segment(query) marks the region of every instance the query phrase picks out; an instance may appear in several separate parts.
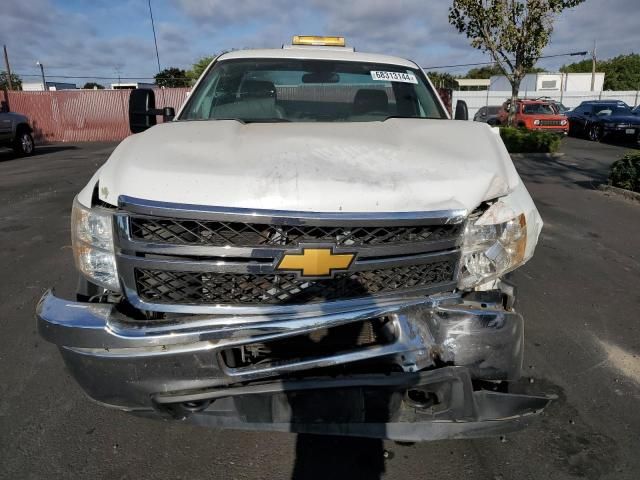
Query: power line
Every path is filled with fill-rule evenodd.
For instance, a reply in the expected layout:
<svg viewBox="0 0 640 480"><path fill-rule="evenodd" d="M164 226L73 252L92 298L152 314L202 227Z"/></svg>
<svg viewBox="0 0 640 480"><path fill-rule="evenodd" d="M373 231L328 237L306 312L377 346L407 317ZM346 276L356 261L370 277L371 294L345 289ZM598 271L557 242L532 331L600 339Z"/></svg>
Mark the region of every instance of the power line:
<svg viewBox="0 0 640 480"><path fill-rule="evenodd" d="M155 50L157 59L158 73L162 72L161 71L160 61L159 59L158 46L156 36L154 21L153 17L151 4L151 0L148 0L148 4L151 22L153 33L154 42L155 46Z"/></svg>
<svg viewBox="0 0 640 480"><path fill-rule="evenodd" d="M119 78L122 80L155 80L155 77L145 76L123 76L119 77L88 75L47 75L51 78L72 79L91 79L112 80L116 80ZM426 66L420 67L425 70L429 70L445 68L450 68L474 66L487 65L492 65L497 62L477 62L475 63L470 63L434 66ZM566 56L583 56L588 54L590 52L571 52L569 53L546 55L538 58L541 59L552 58ZM39 77L39 74L17 74L22 77ZM172 77L175 79L191 80L186 76L184 77ZM63 67L56 67L57 69L61 69Z"/></svg>
<svg viewBox="0 0 640 480"><path fill-rule="evenodd" d="M91 79L112 80L116 80L119 78L123 80L155 80L155 77L118 77L96 76L89 76L59 75L47 75L48 78L74 79ZM23 77L40 77L40 75L32 74L17 74L18 76ZM182 77L183 79L189 79L186 77ZM175 78L182 78L181 77L173 77Z"/></svg>
<svg viewBox="0 0 640 480"><path fill-rule="evenodd" d="M449 65L445 65L422 67L421 68L425 70L429 70L447 68L466 67L470 66L491 65L495 64L497 62L480 62L476 63L472 63ZM548 55L539 57L539 59L543 59L550 58L566 56L582 56L587 55L588 52L571 52L573 53L568 53Z"/></svg>

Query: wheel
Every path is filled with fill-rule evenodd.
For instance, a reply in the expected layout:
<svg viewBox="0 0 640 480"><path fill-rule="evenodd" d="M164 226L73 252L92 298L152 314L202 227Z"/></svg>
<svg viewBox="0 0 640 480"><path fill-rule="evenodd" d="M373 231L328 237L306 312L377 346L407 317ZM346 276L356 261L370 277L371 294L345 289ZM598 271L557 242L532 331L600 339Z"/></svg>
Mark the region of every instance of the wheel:
<svg viewBox="0 0 640 480"><path fill-rule="evenodd" d="M591 126L590 127L588 131L588 136L589 140L596 142L599 142L602 138L602 127L596 124L595 124Z"/></svg>
<svg viewBox="0 0 640 480"><path fill-rule="evenodd" d="M28 156L33 154L34 148L34 143L32 135L26 130L23 130L18 132L15 139L13 148L16 154L20 156Z"/></svg>

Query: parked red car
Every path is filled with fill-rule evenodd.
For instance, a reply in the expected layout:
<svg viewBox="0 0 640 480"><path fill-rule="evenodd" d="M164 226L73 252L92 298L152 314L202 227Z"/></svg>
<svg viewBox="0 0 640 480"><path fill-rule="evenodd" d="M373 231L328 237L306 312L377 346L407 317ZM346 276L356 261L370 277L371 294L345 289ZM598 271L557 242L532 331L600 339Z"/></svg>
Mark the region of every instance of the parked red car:
<svg viewBox="0 0 640 480"><path fill-rule="evenodd" d="M535 130L547 131L567 135L569 127L567 117L559 113L556 105L552 102L544 100L529 100L519 99L516 106L515 123L517 127ZM497 117L496 125L507 125L508 114L511 104L511 100L507 100L503 105Z"/></svg>

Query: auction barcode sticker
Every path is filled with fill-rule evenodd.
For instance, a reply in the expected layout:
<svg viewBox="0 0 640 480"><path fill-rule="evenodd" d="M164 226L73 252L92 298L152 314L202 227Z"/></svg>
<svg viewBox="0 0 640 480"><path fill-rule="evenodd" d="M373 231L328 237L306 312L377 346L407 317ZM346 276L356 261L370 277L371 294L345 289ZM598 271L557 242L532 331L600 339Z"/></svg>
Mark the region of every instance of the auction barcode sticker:
<svg viewBox="0 0 640 480"><path fill-rule="evenodd" d="M417 84L418 82L414 74L412 73L393 72L383 71L371 71L371 76L373 80L384 81L400 82Z"/></svg>

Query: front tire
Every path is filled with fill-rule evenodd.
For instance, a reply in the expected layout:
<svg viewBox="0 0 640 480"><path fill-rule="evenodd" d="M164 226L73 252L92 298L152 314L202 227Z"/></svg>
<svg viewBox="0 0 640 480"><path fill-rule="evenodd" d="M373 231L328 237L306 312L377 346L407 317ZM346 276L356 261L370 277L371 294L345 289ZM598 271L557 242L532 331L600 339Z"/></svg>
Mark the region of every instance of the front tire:
<svg viewBox="0 0 640 480"><path fill-rule="evenodd" d="M590 126L588 132L588 139L594 142L600 142L602 139L603 134L602 129L602 127L596 124Z"/></svg>
<svg viewBox="0 0 640 480"><path fill-rule="evenodd" d="M14 142L13 148L15 153L20 156L29 156L33 154L34 150L34 143L32 135L28 131L24 130L18 133Z"/></svg>

